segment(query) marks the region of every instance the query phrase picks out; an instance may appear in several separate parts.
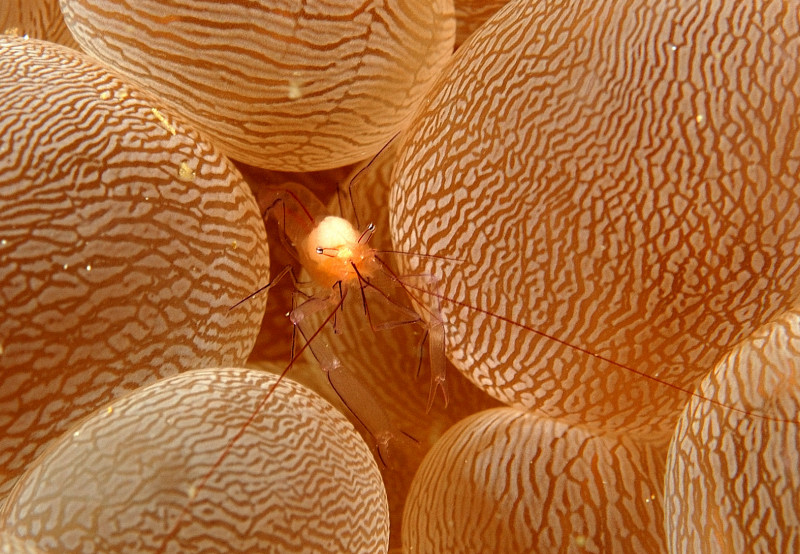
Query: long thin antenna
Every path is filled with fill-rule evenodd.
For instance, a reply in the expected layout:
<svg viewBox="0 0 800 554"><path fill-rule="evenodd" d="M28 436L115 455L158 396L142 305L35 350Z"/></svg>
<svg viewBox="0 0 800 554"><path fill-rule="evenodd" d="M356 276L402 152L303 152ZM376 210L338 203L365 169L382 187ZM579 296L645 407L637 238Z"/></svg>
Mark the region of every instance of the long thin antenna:
<svg viewBox="0 0 800 554"><path fill-rule="evenodd" d="M361 175L367 170L394 141L401 133L399 130L387 143L383 145L379 151L370 159L370 161L357 171L355 175L350 179L347 186L350 205L352 209L356 221L356 228L360 228L361 225L353 194L353 189Z"/></svg>
<svg viewBox="0 0 800 554"><path fill-rule="evenodd" d="M383 250L375 249L374 252L382 254L394 254L403 255L411 257L416 257L428 259L432 259L450 261L462 263L467 263L467 260L459 258L433 254L421 254L408 252L404 251L387 249Z"/></svg>

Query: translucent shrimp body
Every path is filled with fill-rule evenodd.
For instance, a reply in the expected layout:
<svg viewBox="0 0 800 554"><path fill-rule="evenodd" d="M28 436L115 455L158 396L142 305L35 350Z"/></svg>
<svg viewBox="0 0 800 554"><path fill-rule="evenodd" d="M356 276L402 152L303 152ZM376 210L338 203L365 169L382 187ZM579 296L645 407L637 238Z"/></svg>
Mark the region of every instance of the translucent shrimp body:
<svg viewBox="0 0 800 554"><path fill-rule="evenodd" d="M410 276L416 282L410 289L368 243L374 228L371 224L361 233L345 218L328 215L326 209L312 193L300 185L286 183L278 188L265 188L256 192L263 212L277 221L285 245L313 279L311 291L297 291L290 319L306 340L308 347L327 376L332 387L347 407L374 438L380 453L394 439L405 440L405 434L396 428L380 405L373 400L373 395L335 354L322 330L329 323L336 325L338 312L343 312L347 295L352 291L360 298L370 327L375 330L392 328L410 323L417 323L425 327L431 356L431 385L427 405L430 410L437 390L442 390L446 402L445 381L444 326L436 309L424 309L424 318L413 311L414 306L422 306L418 291L435 285L429 276ZM372 319L369 305L376 302L388 307L389 317L377 321Z"/></svg>

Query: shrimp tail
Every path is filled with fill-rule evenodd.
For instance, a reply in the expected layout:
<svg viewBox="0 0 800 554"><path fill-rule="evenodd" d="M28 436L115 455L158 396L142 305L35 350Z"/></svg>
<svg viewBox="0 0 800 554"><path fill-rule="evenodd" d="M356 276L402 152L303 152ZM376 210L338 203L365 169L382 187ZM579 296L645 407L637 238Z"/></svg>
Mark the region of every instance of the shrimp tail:
<svg viewBox="0 0 800 554"><path fill-rule="evenodd" d="M446 381L446 363L444 337L444 326L441 320L429 323L428 336L430 352L430 360L431 382L426 408L426 412L430 412L434 402L437 390L441 390L445 407L449 404L449 400Z"/></svg>
<svg viewBox="0 0 800 554"><path fill-rule="evenodd" d="M329 298L319 298L313 297L292 311L290 318L307 341L307 345L318 362L321 369L325 372L332 387L347 408L373 438L381 460L385 466L391 442L412 440L401 431L397 430L382 407L375 401L374 397L352 372L346 369L323 336L311 326L310 315L325 308L333 308L325 323L329 322L335 313L340 309L344 300L343 296L338 300L333 296Z"/></svg>

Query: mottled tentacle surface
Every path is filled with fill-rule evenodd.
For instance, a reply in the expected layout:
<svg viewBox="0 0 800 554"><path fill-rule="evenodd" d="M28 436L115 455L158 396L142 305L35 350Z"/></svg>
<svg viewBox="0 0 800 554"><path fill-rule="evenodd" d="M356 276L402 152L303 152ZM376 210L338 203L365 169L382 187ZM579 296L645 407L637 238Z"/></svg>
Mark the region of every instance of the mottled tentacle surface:
<svg viewBox="0 0 800 554"><path fill-rule="evenodd" d="M0 516L3 524L13 533L59 552L346 552L371 554L388 549L388 508L380 474L367 446L346 419L333 407L303 387L287 379L277 386L263 410L249 420L277 377L261 371L238 369L208 369L187 372L158 382L115 401L70 430L17 484ZM220 456L235 437L235 441L219 464Z"/></svg>
<svg viewBox="0 0 800 554"><path fill-rule="evenodd" d="M456 31L455 46L457 48L474 32L494 14L508 2L508 0L455 0L454 5L456 21Z"/></svg>
<svg viewBox="0 0 800 554"><path fill-rule="evenodd" d="M664 440L697 380L710 370L725 349L792 304L800 292L800 122L796 116L800 91L800 27L797 2L773 1L606 0L595 2L511 1L460 47L406 131L394 173L391 226L397 249L462 258L466 264L421 259L413 268L444 275L442 306L450 358L470 378L500 400L606 430L633 432L646 439Z"/></svg>
<svg viewBox="0 0 800 554"><path fill-rule="evenodd" d="M350 0L337 2L282 0L182 0L165 3L160 0L61 0L66 21L82 47L162 97L168 105L193 113L193 122L211 136L229 156L251 164L280 170L305 171L335 167L370 157L402 126L452 52L455 29L452 0Z"/></svg>
<svg viewBox="0 0 800 554"><path fill-rule="evenodd" d="M692 397L681 417L671 444L667 471L665 501L666 524L671 552L797 552L800 548L800 338L800 310L793 309L762 327L728 353L702 382L700 390L715 403ZM773 420L754 418L747 414L760 414Z"/></svg>
<svg viewBox="0 0 800 554"><path fill-rule="evenodd" d="M0 530L0 551L4 554L42 554L45 553L34 545L33 541L23 539L18 537L8 530Z"/></svg>
<svg viewBox="0 0 800 554"><path fill-rule="evenodd" d="M664 447L643 447L628 439L594 436L584 429L511 408L498 408L470 416L449 429L423 460L409 492L402 525L404 551L425 554L446 552L462 554L539 552L654 553L666 551L662 523L662 483L666 451Z"/></svg>
<svg viewBox="0 0 800 554"><path fill-rule="evenodd" d="M138 91L80 53L39 41L0 37L0 229L0 497L11 479L71 422L119 394L161 377L196 367L244 363L257 334L266 299L263 295L232 313L227 308L267 280L268 258L264 226L252 195L231 163L202 137L162 109L161 102Z"/></svg>
<svg viewBox="0 0 800 554"><path fill-rule="evenodd" d="M55 42L76 49L80 48L66 25L60 9L58 0L4 0L0 5L0 33L18 36L26 36Z"/></svg>

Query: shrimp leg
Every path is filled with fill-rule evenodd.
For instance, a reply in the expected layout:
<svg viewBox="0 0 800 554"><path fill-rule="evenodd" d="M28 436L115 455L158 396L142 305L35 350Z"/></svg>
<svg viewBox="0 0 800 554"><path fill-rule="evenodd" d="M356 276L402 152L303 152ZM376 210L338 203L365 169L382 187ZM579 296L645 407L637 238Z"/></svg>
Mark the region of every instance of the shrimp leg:
<svg viewBox="0 0 800 554"><path fill-rule="evenodd" d="M388 455L390 442L398 440L410 440L406 434L396 429L389 419L385 411L374 401L373 396L350 371L346 369L338 357L334 353L325 337L317 333L309 316L326 308L336 310L340 309L345 297L338 300L332 293L328 298L314 297L302 303L290 313L290 319L306 340L308 347L318 362L321 369L325 372L332 387L345 405L375 440L379 456L385 465L384 454ZM308 337L316 336L309 342Z"/></svg>
<svg viewBox="0 0 800 554"><path fill-rule="evenodd" d="M441 318L437 321L431 321L428 330L428 336L430 352L430 361L431 383L426 408L427 413L431 410L437 389L441 389L442 394L446 408L449 401L446 383L445 331Z"/></svg>
<svg viewBox="0 0 800 554"><path fill-rule="evenodd" d="M422 320L425 322L429 346L431 382L426 408L427 413L431 410L437 390L441 390L446 407L449 401L446 383L445 328L440 303L439 280L434 274L423 274L398 276L386 262L379 257L375 256L386 276L392 281L394 286L401 288L416 307L417 313L423 314ZM381 290L377 289L389 302L396 303ZM430 302L422 301L425 295L429 296ZM372 283L361 280L368 286L375 287Z"/></svg>
<svg viewBox="0 0 800 554"><path fill-rule="evenodd" d="M431 410L437 390L441 390L446 408L449 401L446 384L445 328L438 295L434 293L438 290L438 279L433 275L427 274L414 276L422 281L422 285L418 288L425 290L433 301L428 303L422 308L427 314L427 327L429 346L431 382L426 408L427 413ZM419 300L406 289L406 291L415 302L419 303Z"/></svg>

